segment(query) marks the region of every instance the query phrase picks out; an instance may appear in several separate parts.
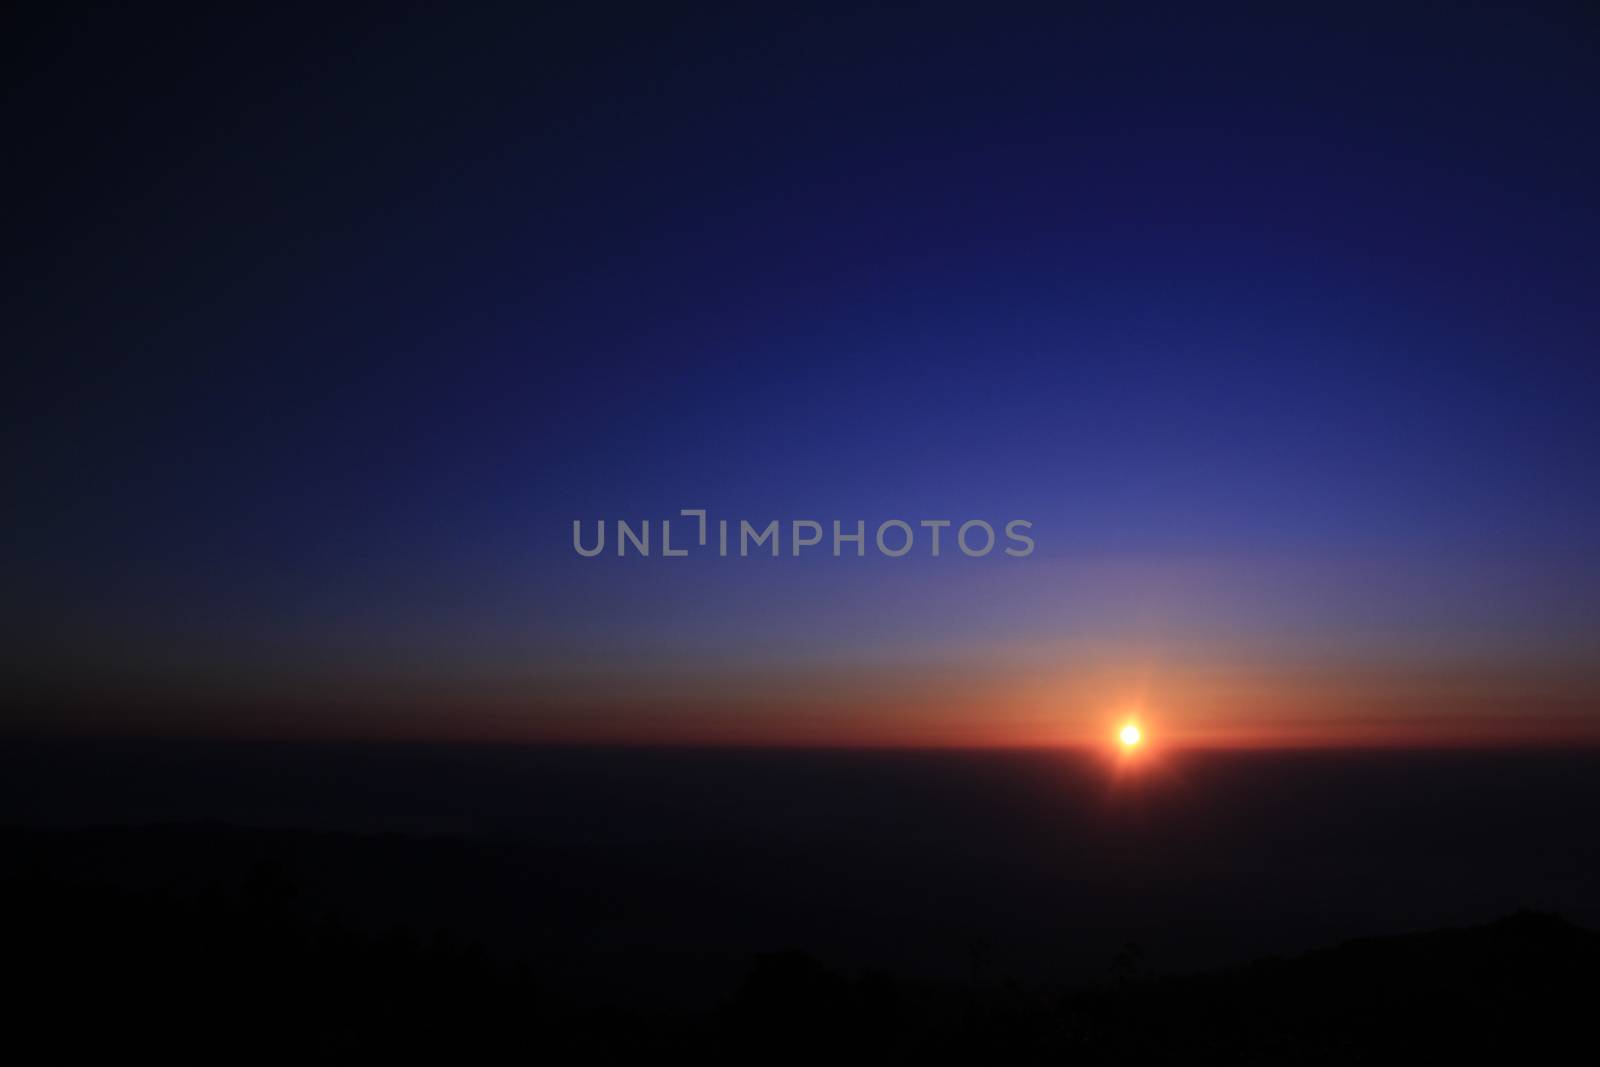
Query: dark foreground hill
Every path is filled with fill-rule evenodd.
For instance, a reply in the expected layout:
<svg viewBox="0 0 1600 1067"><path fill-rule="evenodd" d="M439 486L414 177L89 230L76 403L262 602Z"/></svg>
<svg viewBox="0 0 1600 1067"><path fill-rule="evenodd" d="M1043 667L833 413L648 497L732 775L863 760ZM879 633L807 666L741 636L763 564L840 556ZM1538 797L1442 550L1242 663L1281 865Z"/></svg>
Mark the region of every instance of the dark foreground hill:
<svg viewBox="0 0 1600 1067"><path fill-rule="evenodd" d="M687 956L638 952L610 957L607 967L639 970L660 997L620 1001L556 938L542 943L517 930L505 942L462 937L469 915L405 914L408 886L386 884L393 853L409 854L412 872L464 866L487 882L501 876L493 850L465 842L386 836L243 832L215 827L188 831L5 832L0 920L8 994L3 1004L8 1060L42 1039L54 1054L198 1056L223 1062L270 1057L435 1055L455 1061L599 1062L681 1051L701 1062L1044 1063L1359 1063L1475 1052L1527 1059L1590 1040L1587 1021L1600 992L1600 937L1550 914L1521 913L1481 926L1361 940L1294 958L1182 976L1150 974L1131 945L1103 981L1086 985L1026 984L975 972L961 982L843 971L793 948L741 958L731 992L686 1006L674 978L701 965ZM369 855L371 911L334 913L306 899L273 855L285 849ZM142 872L156 854L165 870L187 849L187 867L157 884Z"/></svg>

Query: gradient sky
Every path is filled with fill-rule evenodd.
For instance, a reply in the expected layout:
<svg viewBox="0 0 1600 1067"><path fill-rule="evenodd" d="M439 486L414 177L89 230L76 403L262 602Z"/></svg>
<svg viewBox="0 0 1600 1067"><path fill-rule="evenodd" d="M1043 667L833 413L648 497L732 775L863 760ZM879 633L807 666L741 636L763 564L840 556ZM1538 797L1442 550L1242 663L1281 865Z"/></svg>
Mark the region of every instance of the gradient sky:
<svg viewBox="0 0 1600 1067"><path fill-rule="evenodd" d="M4 34L9 196L3 662L13 725L33 730L750 743L1049 744L1096 738L1132 708L1168 738L1232 744L1545 742L1600 739L1600 209L1600 20L1590 8L1239 9L1118 5L1042 14L1021 8L401 13L384 6L341 13L230 9L181 24L146 14L33 12ZM690 506L735 520L1031 519L1032 557L580 559L570 548L571 520L662 519Z"/></svg>

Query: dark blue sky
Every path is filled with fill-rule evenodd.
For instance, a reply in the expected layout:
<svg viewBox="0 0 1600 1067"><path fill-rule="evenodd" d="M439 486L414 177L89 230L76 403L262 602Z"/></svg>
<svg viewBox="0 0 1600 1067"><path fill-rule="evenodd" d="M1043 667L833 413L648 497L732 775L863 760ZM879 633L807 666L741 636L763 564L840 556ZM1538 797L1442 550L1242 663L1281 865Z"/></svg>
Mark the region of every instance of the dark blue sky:
<svg viewBox="0 0 1600 1067"><path fill-rule="evenodd" d="M976 689L1009 670L1148 674L1151 662L1478 664L1556 670L1591 661L1599 634L1599 212L1600 21L1586 9L1115 6L1077 9L864 7L827 14L771 11L231 11L191 19L39 10L6 34L5 104L13 141L7 313L8 660L28 692L348 694L425 680L442 704L488 690L535 721L556 697L588 708L661 691L663 674L735 704L751 671L843 671L833 703L854 708L929 665L959 663ZM1039 551L1027 560L583 561L570 550L572 519L658 519L697 505L734 519L1032 519Z"/></svg>

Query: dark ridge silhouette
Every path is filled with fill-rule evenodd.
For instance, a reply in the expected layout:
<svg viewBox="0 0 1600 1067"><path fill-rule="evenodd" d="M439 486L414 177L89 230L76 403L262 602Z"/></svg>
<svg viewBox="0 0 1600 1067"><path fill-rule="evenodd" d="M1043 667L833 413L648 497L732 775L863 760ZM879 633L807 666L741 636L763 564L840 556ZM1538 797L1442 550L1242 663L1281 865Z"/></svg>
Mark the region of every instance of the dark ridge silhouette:
<svg viewBox="0 0 1600 1067"><path fill-rule="evenodd" d="M466 873L487 892L520 893L533 885L485 844L388 835L239 831L215 827L83 831L10 830L1 834L0 918L9 983L7 1039L13 1053L43 1039L62 1056L145 1053L222 1059L307 1055L501 1057L550 1062L600 1062L681 1052L701 1062L1349 1063L1477 1052L1534 1059L1586 1038L1586 1018L1600 990L1600 937L1553 915L1525 911L1483 926L1359 940L1304 955L1187 975L1154 974L1133 944L1117 955L1097 983L1026 983L989 973L979 945L966 981L840 969L796 948L739 959L731 989L700 1004L684 1004L679 980L701 965L689 954L638 950L586 961L557 939L467 939L458 900L443 913L413 914L393 902L421 899L397 875ZM373 908L361 914L331 910L295 878L292 853L313 857L338 853L369 871ZM607 966L631 989L655 989L659 996L621 1000L603 979ZM162 852L186 854L188 868L148 862Z"/></svg>

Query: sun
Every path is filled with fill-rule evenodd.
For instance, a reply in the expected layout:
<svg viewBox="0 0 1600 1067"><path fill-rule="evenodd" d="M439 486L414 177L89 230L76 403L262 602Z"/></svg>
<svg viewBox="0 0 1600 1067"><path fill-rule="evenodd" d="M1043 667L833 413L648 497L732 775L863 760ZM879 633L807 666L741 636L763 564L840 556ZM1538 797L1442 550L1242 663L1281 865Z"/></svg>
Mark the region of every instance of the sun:
<svg viewBox="0 0 1600 1067"><path fill-rule="evenodd" d="M1119 738L1124 747L1131 748L1138 745L1142 739L1142 732L1137 726L1130 723L1121 728Z"/></svg>

